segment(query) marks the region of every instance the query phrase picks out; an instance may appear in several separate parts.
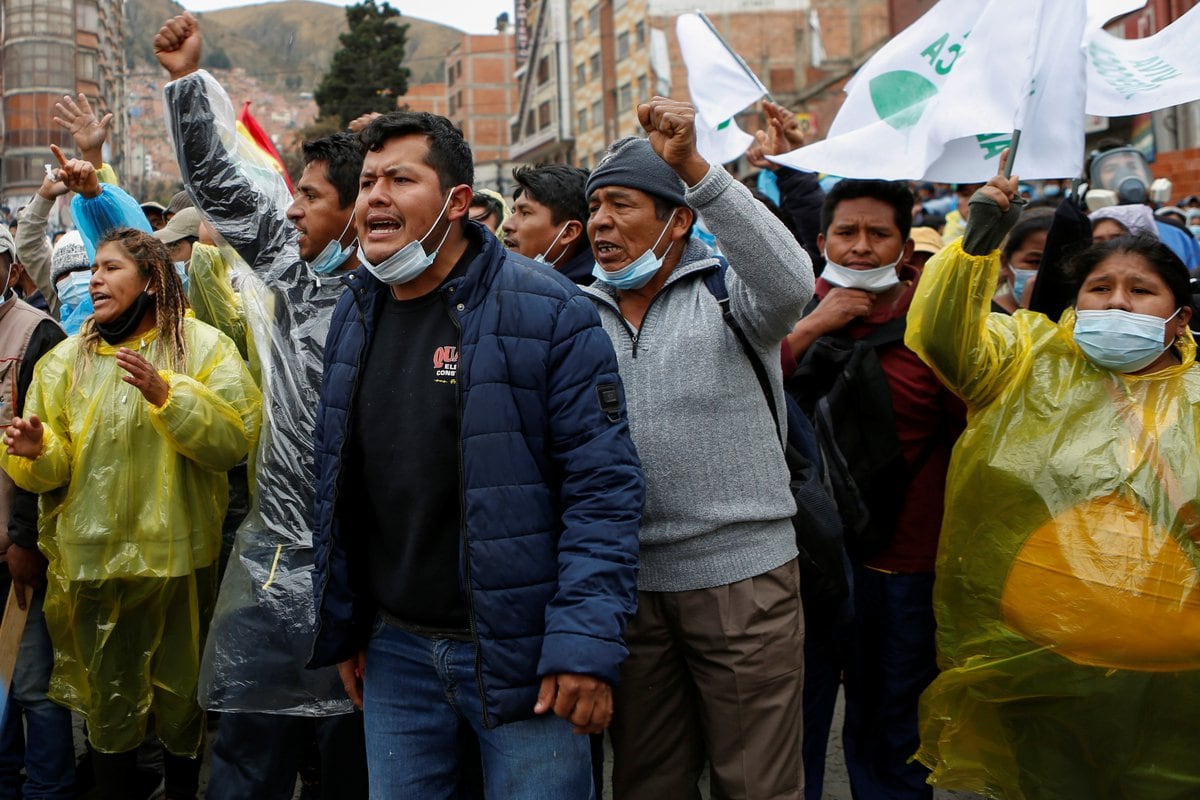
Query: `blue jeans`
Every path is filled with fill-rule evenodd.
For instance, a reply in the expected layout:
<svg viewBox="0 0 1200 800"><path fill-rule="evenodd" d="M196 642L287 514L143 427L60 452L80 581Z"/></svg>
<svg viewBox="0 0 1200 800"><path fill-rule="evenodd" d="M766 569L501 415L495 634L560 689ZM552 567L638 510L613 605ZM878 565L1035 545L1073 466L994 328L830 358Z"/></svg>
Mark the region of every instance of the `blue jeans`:
<svg viewBox="0 0 1200 800"><path fill-rule="evenodd" d="M42 610L45 593L44 587L33 594L13 676L6 716L0 734L0 800L21 796L26 800L64 800L74 797L75 764L70 711L46 698L53 662L53 653ZM18 794L22 764L26 772L26 781Z"/></svg>
<svg viewBox="0 0 1200 800"><path fill-rule="evenodd" d="M919 747L918 697L937 674L934 616L932 602L933 573L890 574L855 566L854 575L856 618L846 626L810 620L805 652L806 660L804 761L806 770L806 797L811 800L821 797L825 751L840 675L845 693L844 751L854 800L932 800L933 790L924 782L930 771L917 762L908 763Z"/></svg>
<svg viewBox="0 0 1200 800"><path fill-rule="evenodd" d="M475 643L421 636L378 621L370 641L364 675L364 714L370 795L373 800L410 797L425 800L450 800L477 795L469 774L482 771L483 797L489 800L594 800L589 737L573 733L571 723L550 714L485 729L477 675Z"/></svg>

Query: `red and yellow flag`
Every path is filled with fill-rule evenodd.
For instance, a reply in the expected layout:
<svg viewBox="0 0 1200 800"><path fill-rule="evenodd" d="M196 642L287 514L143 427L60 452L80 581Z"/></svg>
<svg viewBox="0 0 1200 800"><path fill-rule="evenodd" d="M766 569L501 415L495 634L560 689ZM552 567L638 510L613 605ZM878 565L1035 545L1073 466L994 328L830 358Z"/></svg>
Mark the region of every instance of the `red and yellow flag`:
<svg viewBox="0 0 1200 800"><path fill-rule="evenodd" d="M246 101L237 116L237 132L248 141L283 178L290 193L294 193L294 188L281 157L268 136L257 121L249 111L251 101Z"/></svg>

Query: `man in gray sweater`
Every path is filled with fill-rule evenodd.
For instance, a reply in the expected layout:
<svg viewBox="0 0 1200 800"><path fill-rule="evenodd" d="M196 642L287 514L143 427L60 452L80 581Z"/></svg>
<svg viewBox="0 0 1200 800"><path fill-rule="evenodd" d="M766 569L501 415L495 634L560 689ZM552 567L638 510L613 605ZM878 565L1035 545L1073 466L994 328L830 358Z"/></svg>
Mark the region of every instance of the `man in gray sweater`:
<svg viewBox="0 0 1200 800"><path fill-rule="evenodd" d="M803 630L789 476L775 423L751 363L704 281L720 264L704 244L690 236L694 218L701 213L730 263L726 279L732 312L767 369L777 408L784 408L779 348L814 291L810 258L783 225L722 169L710 166L695 150L695 110L688 104L657 97L637 110L649 138L615 142L588 180L589 224L597 283L583 290L596 302L605 329L613 340L626 390L630 425L646 473L647 493L640 538L639 609L626 634L630 655L622 668L612 728L615 796L627 800L698 797L696 783L705 762L710 762L714 797L796 799L802 798L801 717Z"/></svg>

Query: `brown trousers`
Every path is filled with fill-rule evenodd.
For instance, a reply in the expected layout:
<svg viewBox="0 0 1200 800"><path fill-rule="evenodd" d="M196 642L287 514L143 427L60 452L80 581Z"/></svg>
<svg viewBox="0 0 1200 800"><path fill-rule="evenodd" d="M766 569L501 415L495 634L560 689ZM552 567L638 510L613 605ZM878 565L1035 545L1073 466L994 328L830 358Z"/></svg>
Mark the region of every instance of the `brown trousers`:
<svg viewBox="0 0 1200 800"><path fill-rule="evenodd" d="M763 574L725 586L682 592L639 592L639 608L625 635L630 654L621 670L621 683L615 689L615 716L610 730L614 752L614 800L700 800L698 781L706 761L711 765L712 800L803 800L802 754L803 622L796 560Z"/></svg>

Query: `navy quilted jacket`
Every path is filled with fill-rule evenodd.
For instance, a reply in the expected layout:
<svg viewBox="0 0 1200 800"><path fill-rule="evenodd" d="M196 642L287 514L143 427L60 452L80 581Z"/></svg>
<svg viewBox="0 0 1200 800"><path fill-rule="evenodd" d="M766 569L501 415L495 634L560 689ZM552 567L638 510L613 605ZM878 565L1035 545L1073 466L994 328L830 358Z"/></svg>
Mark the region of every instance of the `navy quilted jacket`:
<svg viewBox="0 0 1200 800"><path fill-rule="evenodd" d="M467 592L473 633L479 646L478 679L484 698L484 723L490 726L531 717L541 676L558 673L590 674L616 684L619 665L628 653L622 639L626 622L635 611L638 536L644 492L642 470L629 432L615 354L593 306L566 278L504 249L490 233L483 233L484 249L463 275L439 288L460 328L461 465L464 484L461 575ZM355 534L353 503L339 502L342 454L352 435L354 393L387 287L361 268L344 278L349 288L340 298L330 327L315 436L317 488L314 519L316 639L310 667L345 661L364 646L375 613L363 573L363 543Z"/></svg>

